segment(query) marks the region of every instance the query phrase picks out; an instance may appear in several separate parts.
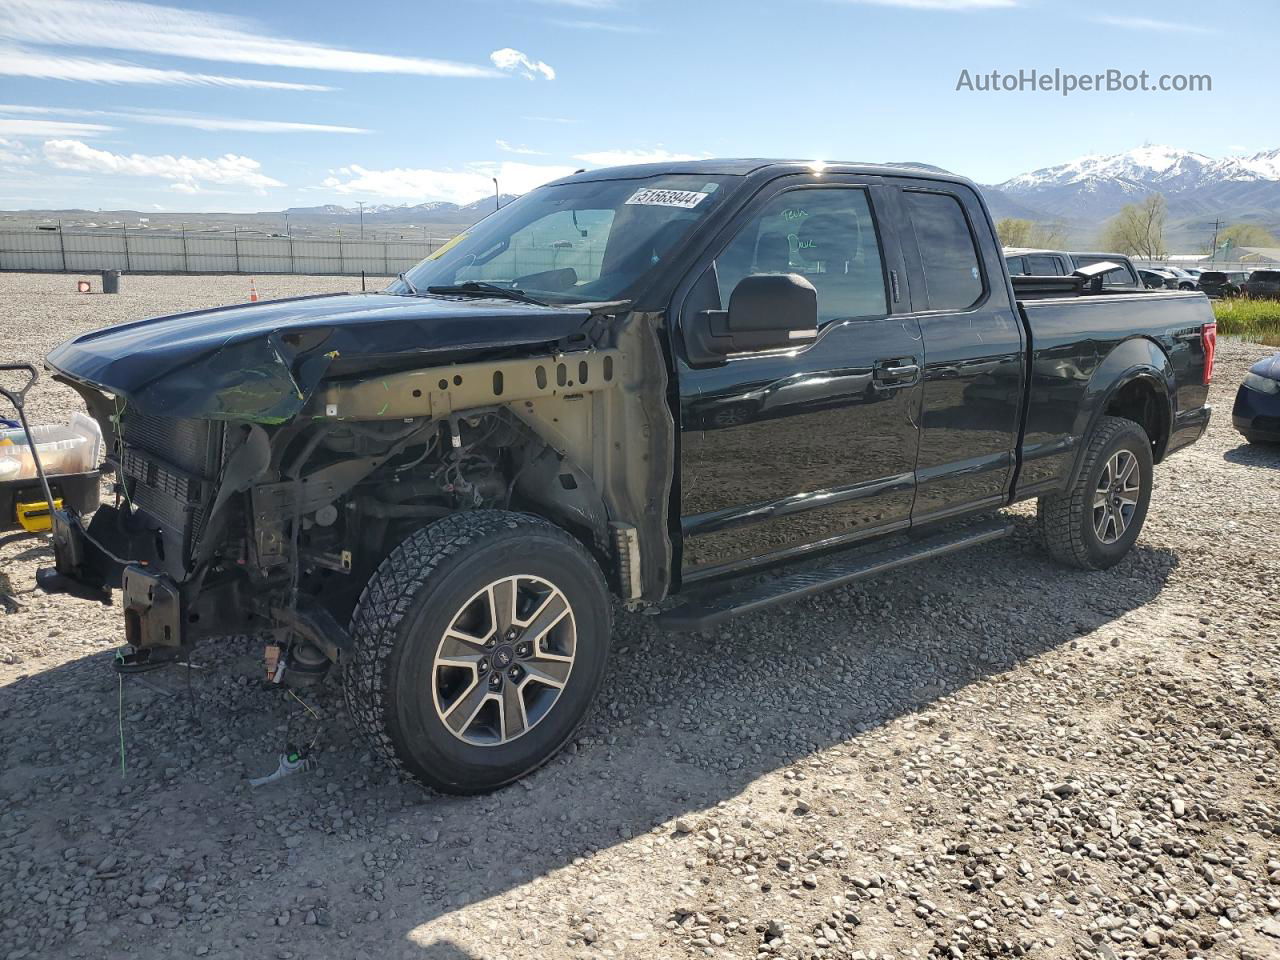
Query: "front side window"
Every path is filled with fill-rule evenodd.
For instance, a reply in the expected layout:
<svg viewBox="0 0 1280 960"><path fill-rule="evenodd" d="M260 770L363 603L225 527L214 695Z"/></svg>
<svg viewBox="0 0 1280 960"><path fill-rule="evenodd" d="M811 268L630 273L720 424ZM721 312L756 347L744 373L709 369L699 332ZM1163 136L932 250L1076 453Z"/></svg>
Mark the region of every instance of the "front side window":
<svg viewBox="0 0 1280 960"><path fill-rule="evenodd" d="M972 306L983 296L984 288L978 252L962 206L958 198L950 194L928 192L908 191L903 194L913 227L920 257L930 310L963 310Z"/></svg>
<svg viewBox="0 0 1280 960"><path fill-rule="evenodd" d="M643 179L584 181L541 187L517 199L454 238L405 274L408 281L417 292L469 283L495 284L547 302L560 303L616 300L635 295L695 225L722 202L736 176L670 175ZM412 293L409 285L399 280L388 289L396 293Z"/></svg>
<svg viewBox="0 0 1280 960"><path fill-rule="evenodd" d="M882 256L866 191L861 188L827 187L789 190L771 199L758 214L749 221L714 261L721 304L726 305L736 284L745 277L757 274L801 274L816 288L819 324L838 319L884 317L888 311Z"/></svg>

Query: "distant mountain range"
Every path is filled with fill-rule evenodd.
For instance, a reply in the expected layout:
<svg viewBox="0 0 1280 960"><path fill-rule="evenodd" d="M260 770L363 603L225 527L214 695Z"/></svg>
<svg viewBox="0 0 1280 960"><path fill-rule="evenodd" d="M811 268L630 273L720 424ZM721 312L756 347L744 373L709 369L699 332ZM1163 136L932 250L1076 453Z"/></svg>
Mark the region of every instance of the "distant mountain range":
<svg viewBox="0 0 1280 960"><path fill-rule="evenodd" d="M1147 145L1116 154L1087 156L1077 160L1028 172L983 189L995 218L1018 217L1063 228L1068 246L1092 246L1097 242L1105 222L1124 206L1157 191L1167 197L1169 212L1165 243L1173 253L1202 251L1213 234L1213 221L1255 224L1280 237L1280 149L1244 156L1212 157L1175 147ZM194 214L127 211L24 211L29 218L110 225L139 223L154 228L201 225L213 229L256 227L270 233L281 229L286 215L291 229L321 235L336 230L345 234L360 221L359 206L329 204L253 214ZM487 197L463 205L439 200L416 204L365 204L363 217L365 225L389 236L404 228L429 229L432 236L448 236L495 210L495 198ZM901 163L918 169L939 169L922 163ZM512 194L499 198L503 205L517 198Z"/></svg>
<svg viewBox="0 0 1280 960"><path fill-rule="evenodd" d="M1243 156L1231 156L1219 159L1173 147L1148 145L1113 155L1095 155L1022 174L983 189L995 217L1018 217L1046 223L1061 223L1076 242L1094 242L1102 224L1125 206L1155 192L1163 194L1168 203L1170 221L1167 240L1171 248L1199 249L1212 233L1212 221L1252 223L1280 234L1280 149Z"/></svg>
<svg viewBox="0 0 1280 960"><path fill-rule="evenodd" d="M505 205L519 195L504 194L497 198L491 196L462 205L446 201L430 201L413 205L365 204L363 216L365 224L388 224L405 225L417 223L469 225L496 209L497 204ZM358 221L360 217L359 206L327 205L289 208L283 211L295 223L311 220L329 222L344 220Z"/></svg>

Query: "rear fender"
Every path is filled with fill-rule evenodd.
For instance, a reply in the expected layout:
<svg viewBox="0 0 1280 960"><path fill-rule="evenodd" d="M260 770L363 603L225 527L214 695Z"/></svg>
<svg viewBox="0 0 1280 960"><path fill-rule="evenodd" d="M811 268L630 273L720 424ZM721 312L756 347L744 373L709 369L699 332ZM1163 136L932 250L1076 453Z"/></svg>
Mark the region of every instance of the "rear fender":
<svg viewBox="0 0 1280 960"><path fill-rule="evenodd" d="M1077 476L1091 435L1098 422L1124 388L1137 381L1144 381L1150 384L1160 401L1162 417L1160 435L1153 437L1153 457L1157 462L1163 457L1173 419L1173 398L1176 394L1174 371L1168 357L1158 344L1146 337L1133 337L1117 345L1095 368L1083 395L1071 433L1077 439L1077 451L1069 478Z"/></svg>

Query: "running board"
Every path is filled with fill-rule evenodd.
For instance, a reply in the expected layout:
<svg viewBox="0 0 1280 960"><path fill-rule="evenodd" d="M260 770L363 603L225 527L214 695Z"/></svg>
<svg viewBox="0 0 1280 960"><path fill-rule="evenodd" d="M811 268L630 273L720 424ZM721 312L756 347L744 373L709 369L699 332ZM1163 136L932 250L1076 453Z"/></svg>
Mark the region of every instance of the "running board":
<svg viewBox="0 0 1280 960"><path fill-rule="evenodd" d="M777 604L822 592L924 560L938 557L1002 538L1012 531L1012 523L1000 518L967 525L957 530L917 540L879 552L835 558L824 565L754 583L739 590L704 599L693 599L663 612L655 618L658 625L666 630L687 631L707 629L735 616L754 612Z"/></svg>

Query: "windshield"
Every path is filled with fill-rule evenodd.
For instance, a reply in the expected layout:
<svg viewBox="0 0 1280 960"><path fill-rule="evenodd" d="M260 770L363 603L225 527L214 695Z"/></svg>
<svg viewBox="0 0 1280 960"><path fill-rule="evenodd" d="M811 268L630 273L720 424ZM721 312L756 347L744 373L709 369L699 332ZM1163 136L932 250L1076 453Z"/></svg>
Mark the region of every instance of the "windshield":
<svg viewBox="0 0 1280 960"><path fill-rule="evenodd" d="M561 303L617 300L632 296L695 224L705 219L723 198L729 177L670 175L636 180L614 180L570 183L539 188L514 201L447 242L388 288L391 293L431 292L431 288L452 287L462 284L487 284L517 290L542 302Z"/></svg>

